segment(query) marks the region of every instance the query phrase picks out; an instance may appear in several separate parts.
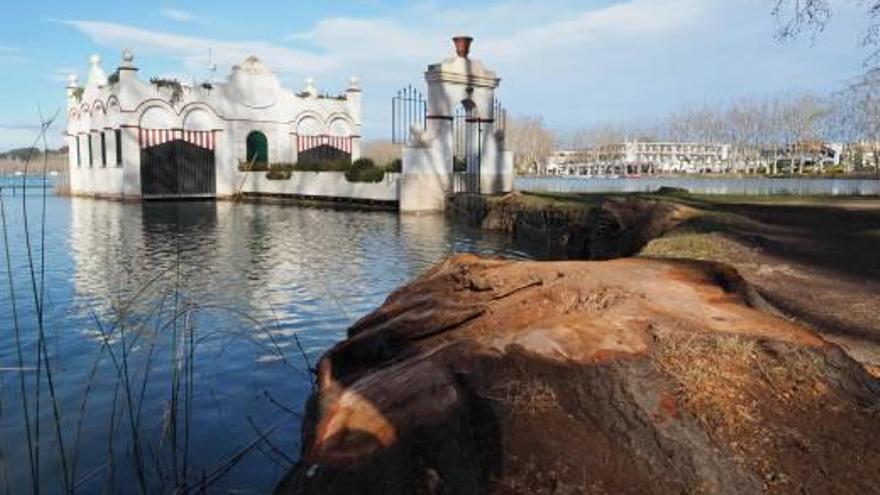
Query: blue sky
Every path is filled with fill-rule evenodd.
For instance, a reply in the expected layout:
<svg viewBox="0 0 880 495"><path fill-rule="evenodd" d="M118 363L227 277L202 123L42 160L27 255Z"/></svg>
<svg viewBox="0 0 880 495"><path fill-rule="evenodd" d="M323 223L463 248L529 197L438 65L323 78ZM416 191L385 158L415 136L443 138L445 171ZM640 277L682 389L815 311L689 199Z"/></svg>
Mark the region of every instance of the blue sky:
<svg viewBox="0 0 880 495"><path fill-rule="evenodd" d="M476 37L473 54L503 78L499 97L513 114L542 116L551 128L564 132L598 123L649 121L692 104L801 91L828 92L839 88L861 71L867 51L858 44L863 22L853 2L839 1L834 21L813 45L809 37L782 44L775 40L770 0L495 0L485 1L439 0L416 2L361 0L198 1L170 3L49 0L11 3L4 7L4 27L0 34L0 150L30 144L38 119L38 107L48 114L63 106L66 75L76 72L83 81L91 53L101 54L107 74L117 67L122 48L132 47L143 79L156 75L174 76L187 80L205 77L210 47L219 66L217 77L225 77L230 66L252 53L265 59L289 88L300 89L306 77L315 77L322 92L342 91L350 76L359 76L365 91L365 138L384 138L390 133L390 99L397 87L420 83L424 67L452 53L449 37L462 32ZM63 122L50 138L58 145Z"/></svg>

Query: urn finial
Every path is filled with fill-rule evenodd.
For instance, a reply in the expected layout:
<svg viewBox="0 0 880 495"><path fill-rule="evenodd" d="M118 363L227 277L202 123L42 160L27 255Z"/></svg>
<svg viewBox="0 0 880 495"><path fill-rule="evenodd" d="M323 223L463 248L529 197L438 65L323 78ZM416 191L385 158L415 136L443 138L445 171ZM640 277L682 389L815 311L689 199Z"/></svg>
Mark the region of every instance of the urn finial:
<svg viewBox="0 0 880 495"><path fill-rule="evenodd" d="M455 46L456 52L459 57L466 58L469 56L471 45L473 41L473 38L469 36L457 36L453 38L453 40Z"/></svg>

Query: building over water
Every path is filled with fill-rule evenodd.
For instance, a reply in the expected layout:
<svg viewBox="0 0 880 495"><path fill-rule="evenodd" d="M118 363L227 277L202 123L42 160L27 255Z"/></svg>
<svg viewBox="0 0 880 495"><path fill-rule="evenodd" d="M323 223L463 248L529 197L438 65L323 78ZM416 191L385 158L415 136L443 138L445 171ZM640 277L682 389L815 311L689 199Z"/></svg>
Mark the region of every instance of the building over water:
<svg viewBox="0 0 880 495"><path fill-rule="evenodd" d="M108 78L100 65L100 58L93 55L87 82L82 87L75 76L71 76L67 89L67 143L69 147L70 186L72 193L126 198L199 197L229 196L250 189L254 183L244 171L256 164L296 163L305 160L357 159L360 154L361 118L361 91L354 77L341 95L321 95L310 80L300 93L283 88L278 79L260 59L251 56L234 68L224 82L187 85L168 79L141 80L132 53L126 49L119 68Z"/></svg>

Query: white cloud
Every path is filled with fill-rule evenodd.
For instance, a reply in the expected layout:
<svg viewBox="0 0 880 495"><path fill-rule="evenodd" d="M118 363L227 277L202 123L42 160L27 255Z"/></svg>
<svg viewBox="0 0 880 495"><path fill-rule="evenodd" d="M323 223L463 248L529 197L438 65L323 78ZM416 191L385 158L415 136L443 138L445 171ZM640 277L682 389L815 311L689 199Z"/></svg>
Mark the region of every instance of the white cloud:
<svg viewBox="0 0 880 495"><path fill-rule="evenodd" d="M163 8L160 12L163 16L172 20L179 22L191 22L196 20L197 18L195 15L187 11L171 8Z"/></svg>
<svg viewBox="0 0 880 495"><path fill-rule="evenodd" d="M67 83L68 79L70 75L78 75L80 71L80 68L69 66L65 66L56 68L50 73L45 76L49 79L54 82L61 83Z"/></svg>
<svg viewBox="0 0 880 495"><path fill-rule="evenodd" d="M308 29L285 36L281 42L263 41L230 41L182 35L115 23L84 20L61 21L91 37L96 43L117 49L130 46L136 53L176 58L181 64L180 72L203 73L209 48L222 72L252 54L260 56L286 81L315 76L322 87L335 88L341 87L348 76L359 75L365 86L365 114L368 134L382 132L387 126L387 99L398 87L411 83L419 85L425 66L453 53L449 37L456 34L472 34L477 38L474 53L505 79L504 91L515 97L529 97L528 104L544 105L553 76L566 80L595 78L608 53L632 45L635 39L642 41L673 35L698 23L705 5L722 0L631 0L599 8L587 8L565 0L546 0L542 2L524 2L519 0L465 9L453 9L438 3L420 3L395 12L394 16L360 18L336 17L322 19Z"/></svg>
<svg viewBox="0 0 880 495"><path fill-rule="evenodd" d="M421 67L451 53L449 38L456 33L476 35L475 55L495 64L509 63L507 76L543 72L535 69L556 61L579 59L590 52L613 50L622 43L674 35L698 24L713 0L631 0L600 8L564 7L551 0L547 2L509 2L486 7L458 10L434 4L420 4L396 18L330 18L319 21L309 30L288 35L285 39L292 42L305 41L336 61L334 66L346 66L373 72L385 80L390 69L395 77L401 77L400 70L411 71L414 63Z"/></svg>
<svg viewBox="0 0 880 495"><path fill-rule="evenodd" d="M689 0L660 1L656 0L633 0L600 9L578 12L565 19L529 26L513 32L511 36L487 40L488 49L492 54L520 57L539 54L550 55L561 52L567 56L604 47L611 48L615 44L628 39L644 40L648 38L665 37L697 24L704 13L704 5L712 2Z"/></svg>
<svg viewBox="0 0 880 495"><path fill-rule="evenodd" d="M120 50L124 47L132 48L135 53L168 56L180 61L184 70L195 73L201 73L206 65L208 52L212 51L215 62L226 68L241 62L250 55L257 55L268 63L274 70L286 74L296 74L302 76L324 72L333 68L333 59L263 41L226 41L182 35L107 22L79 20L58 21L73 27L92 38L98 44Z"/></svg>
<svg viewBox="0 0 880 495"><path fill-rule="evenodd" d="M25 55L23 51L20 47L9 45L0 45L0 65L8 65L25 63L31 61L31 58Z"/></svg>
<svg viewBox="0 0 880 495"><path fill-rule="evenodd" d="M353 18L329 18L320 21L311 29L305 32L291 34L284 38L290 41L306 41L320 48L327 56L351 61L358 60L372 62L400 61L418 59L437 50L437 41L418 29L409 29L390 19L378 18L357 19Z"/></svg>
<svg viewBox="0 0 880 495"><path fill-rule="evenodd" d="M292 44L304 44L314 48L309 50L266 41L228 41L181 35L115 23L84 20L60 21L76 28L100 44L118 49L127 46L146 53L178 58L187 70L202 70L208 49L212 49L220 65L231 66L253 53L265 59L280 74L293 76L326 75L341 76L343 71L361 75L365 80L399 78L450 53L449 36L463 32L477 35L476 51L487 58L510 57L522 61L525 56L559 58L588 51L593 46L610 45L628 36L655 36L681 29L697 19L706 0L633 0L597 9L558 9L551 0L543 4L511 2L486 7L458 10L431 3L422 3L403 11L395 18L382 17L364 18L334 17L321 20L308 30L290 34L283 39ZM192 20L192 14L174 9L163 9L163 14L177 20Z"/></svg>
<svg viewBox="0 0 880 495"><path fill-rule="evenodd" d="M314 75L322 88L338 89L351 74L360 77L364 85L366 132L371 138L387 130L389 98L399 86L420 84L425 66L452 54L450 36L460 33L476 37L473 53L503 78L500 96L514 112L543 115L551 126L568 127L587 125L598 120L648 118L679 108L682 104L790 88L795 80L804 87L827 85L835 71L845 71L857 52L831 53L842 45L822 51L794 47L780 48L774 43L772 19L768 12L751 4L721 0L626 0L585 6L581 0L506 1L453 9L438 0L427 0L381 15L369 17L327 17L280 40L233 41L176 34L115 23L84 20L61 21L81 31L97 43L118 50L131 46L137 55L156 55L176 60L175 72L203 73L210 48L222 72L252 54L262 57L286 82ZM833 68L815 69L820 54Z"/></svg>

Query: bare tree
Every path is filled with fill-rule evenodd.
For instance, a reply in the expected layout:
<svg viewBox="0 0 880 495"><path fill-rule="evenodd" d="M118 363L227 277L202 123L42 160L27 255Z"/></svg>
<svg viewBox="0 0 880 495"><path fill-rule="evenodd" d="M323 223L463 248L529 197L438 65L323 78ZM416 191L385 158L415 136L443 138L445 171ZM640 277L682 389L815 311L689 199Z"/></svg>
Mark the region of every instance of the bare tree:
<svg viewBox="0 0 880 495"><path fill-rule="evenodd" d="M784 39L796 37L807 31L814 37L823 31L834 15L834 8L840 4L832 0L773 0L773 14L779 25L777 33L777 38ZM875 49L880 43L880 0L847 0L851 3L857 4L865 9L866 23L860 41L865 46L875 48L867 59L868 64L880 61L880 50Z"/></svg>
<svg viewBox="0 0 880 495"><path fill-rule="evenodd" d="M624 138L624 134L616 132L616 128L609 124L601 124L590 127L576 130L568 135L565 140L565 147L576 150L582 150L601 145L622 141Z"/></svg>
<svg viewBox="0 0 880 495"><path fill-rule="evenodd" d="M389 140L373 140L365 143L364 142L362 154L365 158L369 158L378 166L383 167L393 163L394 161L402 158L402 146L393 143Z"/></svg>
<svg viewBox="0 0 880 495"><path fill-rule="evenodd" d="M822 164L825 141L854 133L844 127L836 100L809 94L800 94L767 98L744 98L725 103L707 104L685 108L655 122L636 126L599 125L574 132L569 139L569 145L576 150L581 150L586 161L595 161L605 145L630 141L661 141L683 143L730 145L730 151L726 162L718 164L720 171L754 173L769 164L768 172L776 173L778 158L789 158L798 172L804 171L807 163ZM880 71L878 71L877 88L880 96ZM846 122L846 126L853 127L853 122ZM772 155L767 155L768 150L774 151Z"/></svg>
<svg viewBox="0 0 880 495"><path fill-rule="evenodd" d="M843 117L843 128L849 131L849 135L853 141L859 141L861 148L870 153L875 175L880 176L880 122L880 69L875 69L867 72L858 79L839 95L838 103L841 105Z"/></svg>
<svg viewBox="0 0 880 495"><path fill-rule="evenodd" d="M514 152L514 165L518 173L541 173L546 165L547 160L554 150L557 142L556 136L544 126L543 120L539 117L523 116L508 119L505 137L508 148Z"/></svg>

